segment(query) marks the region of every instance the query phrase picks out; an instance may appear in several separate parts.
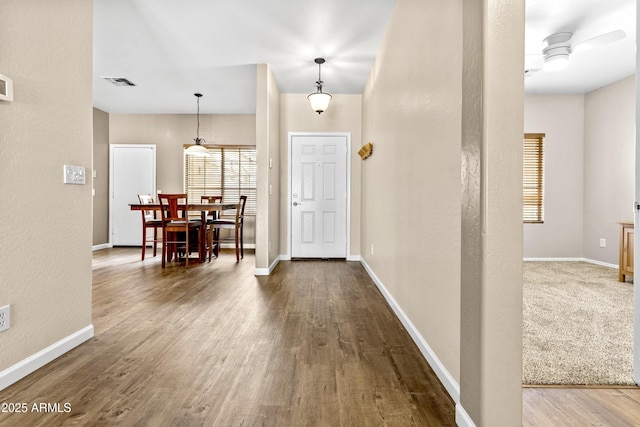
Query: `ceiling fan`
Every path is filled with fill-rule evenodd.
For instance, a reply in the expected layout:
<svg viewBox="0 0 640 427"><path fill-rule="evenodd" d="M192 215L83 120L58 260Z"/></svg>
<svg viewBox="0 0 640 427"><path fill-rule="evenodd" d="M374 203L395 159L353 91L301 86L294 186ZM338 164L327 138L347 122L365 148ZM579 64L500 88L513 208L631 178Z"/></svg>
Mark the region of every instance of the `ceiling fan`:
<svg viewBox="0 0 640 427"><path fill-rule="evenodd" d="M560 70L566 67L569 62L570 55L577 54L598 47L610 44L625 38L626 34L622 29L613 31L580 41L574 43L572 39L573 35L571 32L559 32L550 35L543 40L544 47L541 54L527 55L530 63L536 64L530 67L525 67L525 76L529 76L536 72L540 71L551 72Z"/></svg>

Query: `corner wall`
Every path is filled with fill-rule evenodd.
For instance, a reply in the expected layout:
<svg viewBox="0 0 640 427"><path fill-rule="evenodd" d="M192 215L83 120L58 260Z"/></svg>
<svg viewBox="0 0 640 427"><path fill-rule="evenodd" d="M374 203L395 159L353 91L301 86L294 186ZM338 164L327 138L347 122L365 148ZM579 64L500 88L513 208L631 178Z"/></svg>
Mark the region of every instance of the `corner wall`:
<svg viewBox="0 0 640 427"><path fill-rule="evenodd" d="M11 328L0 335L0 389L36 369L60 353L51 348L64 352L92 336L91 314L92 182L92 1L64 0L53 2L38 0L3 0L0 19L0 71L14 80L14 102L0 102L0 186L3 199L0 226L0 306L11 304ZM87 172L85 185L63 185L63 165L83 166Z"/></svg>
<svg viewBox="0 0 640 427"><path fill-rule="evenodd" d="M635 156L635 76L632 76L585 95L584 183L584 257L615 265L619 264L619 221L634 221ZM598 241L605 237L607 244L606 248L601 248Z"/></svg>
<svg viewBox="0 0 640 427"><path fill-rule="evenodd" d="M276 264L279 256L279 236L280 162L280 149L279 145L280 125L280 92L272 72L267 64L257 64L256 105L256 122L255 126L257 154L257 208L258 214L256 218L256 264L255 275L267 275Z"/></svg>
<svg viewBox="0 0 640 427"><path fill-rule="evenodd" d="M523 258L582 258L617 266L619 242L619 221L632 221L634 196L635 110L635 76L631 76L584 95L529 95L525 97L525 132L545 133L545 222L541 224L524 224ZM606 241L606 247L600 247L600 241L603 237Z"/></svg>
<svg viewBox="0 0 640 427"><path fill-rule="evenodd" d="M93 169L96 173L96 177L92 180L95 193L92 198L93 202L93 246L103 247L109 243L109 115L105 112L95 108L93 110Z"/></svg>

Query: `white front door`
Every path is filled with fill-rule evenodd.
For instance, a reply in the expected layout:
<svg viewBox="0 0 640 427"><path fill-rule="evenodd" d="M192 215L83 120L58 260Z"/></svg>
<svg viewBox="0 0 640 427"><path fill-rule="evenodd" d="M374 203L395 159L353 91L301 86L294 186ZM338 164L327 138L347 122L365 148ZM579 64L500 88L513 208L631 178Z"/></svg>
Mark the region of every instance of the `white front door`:
<svg viewBox="0 0 640 427"><path fill-rule="evenodd" d="M347 258L347 169L348 137L344 135L319 135L292 135L290 140L291 160L290 206L291 214L291 258Z"/></svg>
<svg viewBox="0 0 640 427"><path fill-rule="evenodd" d="M139 202L137 194L151 194L156 200L156 145L125 145L111 144L110 149L110 204L109 208L110 216L110 241L113 246L142 246L142 220L140 211L131 211L129 204Z"/></svg>

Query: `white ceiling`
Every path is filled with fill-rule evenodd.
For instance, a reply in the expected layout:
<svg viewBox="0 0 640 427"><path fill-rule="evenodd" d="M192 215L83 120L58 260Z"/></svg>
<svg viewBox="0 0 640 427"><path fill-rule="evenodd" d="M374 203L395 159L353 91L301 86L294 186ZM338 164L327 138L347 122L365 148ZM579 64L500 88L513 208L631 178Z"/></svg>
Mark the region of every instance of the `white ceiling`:
<svg viewBox="0 0 640 427"><path fill-rule="evenodd" d="M396 0L185 0L94 0L94 106L110 113L194 113L196 108L195 92L202 93L200 108L203 114L255 114L256 64L269 63L282 93L310 93L315 91L318 69L313 59L322 56L328 61L321 67L325 93L360 94L363 89ZM528 93L581 93L588 92L635 73L635 0L527 0L526 13L525 67L540 68L542 40L553 32L568 31L574 33L573 40L579 41L616 29L623 29L628 37L611 45L572 55L567 69L554 73L537 72L523 80ZM124 77L135 83L135 87L115 87L101 77Z"/></svg>
<svg viewBox="0 0 640 427"><path fill-rule="evenodd" d="M200 103L202 113L235 114L255 114L256 90L256 64L267 63L272 69L280 91L284 93L310 93L316 91L315 82L318 77L318 67L314 62L315 57L325 57L327 62L322 67L323 91L328 93L361 94L396 0L183 0L94 0L94 106L110 113L196 113L195 91L203 94ZM137 87L117 87L99 77L124 77L135 83Z"/></svg>

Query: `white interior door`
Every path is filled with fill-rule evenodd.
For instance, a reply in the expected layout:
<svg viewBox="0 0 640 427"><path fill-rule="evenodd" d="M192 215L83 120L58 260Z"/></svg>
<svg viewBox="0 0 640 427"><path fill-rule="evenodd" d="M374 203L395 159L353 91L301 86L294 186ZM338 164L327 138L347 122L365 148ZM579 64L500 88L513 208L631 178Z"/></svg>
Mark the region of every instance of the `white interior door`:
<svg viewBox="0 0 640 427"><path fill-rule="evenodd" d="M140 211L131 211L129 203L138 203L138 194L149 194L156 195L156 145L121 145L111 144L110 149L110 203L109 207L110 217L110 241L113 246L140 246L142 242L142 223Z"/></svg>
<svg viewBox="0 0 640 427"><path fill-rule="evenodd" d="M292 135L290 140L291 160L290 208L291 212L291 257L296 258L347 258L347 164L348 138L344 135L322 135Z"/></svg>

